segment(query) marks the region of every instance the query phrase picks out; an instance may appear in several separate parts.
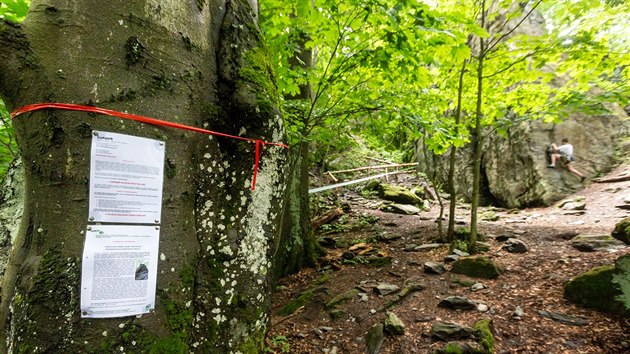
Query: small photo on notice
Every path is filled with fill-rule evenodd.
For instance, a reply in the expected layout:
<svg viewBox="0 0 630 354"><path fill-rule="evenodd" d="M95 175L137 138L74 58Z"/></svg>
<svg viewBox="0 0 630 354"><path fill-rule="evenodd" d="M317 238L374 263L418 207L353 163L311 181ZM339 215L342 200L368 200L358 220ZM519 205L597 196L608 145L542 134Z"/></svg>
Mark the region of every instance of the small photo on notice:
<svg viewBox="0 0 630 354"><path fill-rule="evenodd" d="M135 272L135 280L147 280L148 278L148 269L146 264L144 263L140 263Z"/></svg>

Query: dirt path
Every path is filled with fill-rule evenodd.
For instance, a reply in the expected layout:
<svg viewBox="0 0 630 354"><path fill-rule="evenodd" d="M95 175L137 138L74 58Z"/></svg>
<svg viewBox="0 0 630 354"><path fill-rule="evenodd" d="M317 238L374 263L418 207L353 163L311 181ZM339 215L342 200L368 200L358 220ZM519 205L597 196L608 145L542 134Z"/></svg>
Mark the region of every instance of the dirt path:
<svg viewBox="0 0 630 354"><path fill-rule="evenodd" d="M403 288L405 281L413 280L425 286L424 290L413 293L390 309L406 324L405 336L385 336L380 353L426 353L429 349L442 347L444 343L432 340L429 335L431 326L435 321L455 322L470 326L480 318L492 318L494 325L496 353L630 353L630 319L616 318L570 304L563 298L563 285L567 280L596 266L610 264L621 255L630 252L630 247L613 251L581 252L571 246L569 238L576 234L610 234L616 222L630 213L614 206L624 204L624 198L630 198L630 181L614 183L592 183L570 199L581 196L586 204L584 211L569 211L554 207L522 210L516 213L499 210L492 211L500 217L496 222L480 221L480 229L486 236L491 249L487 254L504 267L505 272L495 280L479 280L486 287L478 292L452 282L451 274L433 275L424 272L423 263L429 261L442 261L447 252L446 247L427 252L405 252L409 244L425 244L437 236L436 219L439 208L434 205L431 211L409 216L381 212L373 207L379 200L362 198L351 191L343 195L351 207L346 228L352 229L350 220L370 220L366 216L378 217L379 222L371 226L330 235L338 241L345 240L349 245L359 241L367 242L366 246L392 257L391 264L381 267L343 262L345 247L327 248L326 261L319 270L309 269L282 280L274 297L274 316L269 345L280 353L282 346L291 353L364 353L365 334L375 323L383 321L384 313L376 310L395 295L378 295L371 290L379 283L390 283ZM451 295L460 295L488 306L487 310L458 311L437 307L439 300ZM362 289L367 295L354 296L340 307L339 319L332 319L323 306L335 296L356 288ZM311 302L290 316L277 316L278 309L304 292L319 287ZM529 246L529 251L523 254L507 253L494 237L507 234L517 237ZM580 317L588 321L586 326L567 325L540 316L538 311L548 311ZM458 207L457 219L468 220L468 210ZM610 175L617 175L630 169L627 165L614 171ZM519 319L512 316L518 306L524 313ZM388 238L394 238L388 242L381 242Z"/></svg>

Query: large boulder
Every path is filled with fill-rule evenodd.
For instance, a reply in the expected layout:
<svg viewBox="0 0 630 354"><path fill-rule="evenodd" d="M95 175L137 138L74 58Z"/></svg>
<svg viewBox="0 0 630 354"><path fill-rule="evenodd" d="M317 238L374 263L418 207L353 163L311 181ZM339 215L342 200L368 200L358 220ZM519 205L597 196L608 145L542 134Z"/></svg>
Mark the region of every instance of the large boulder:
<svg viewBox="0 0 630 354"><path fill-rule="evenodd" d="M620 106L608 105L609 114L592 115L576 113L572 114L560 123L545 123L537 121L526 121L510 128L509 134L502 136L488 133L488 137L484 142L481 171L481 203L516 208L531 206L549 205L579 190L583 185L578 177L573 175L559 165L554 169L548 169L544 153L551 142L558 142L566 136L574 147L576 161L571 164L589 178L605 174L618 164L624 155L617 152L625 137L630 136L630 118ZM470 200L472 193L472 153L470 147L458 149L455 173L455 183L458 194ZM421 140L416 153L421 170L434 170L434 160L441 165L441 170L446 171L441 178L446 182L449 153L447 153L437 159L425 158L422 150L426 148Z"/></svg>
<svg viewBox="0 0 630 354"><path fill-rule="evenodd" d="M577 276L565 284L564 289L564 295L566 299L577 304L604 312L614 314L629 313L620 298L623 294L618 285L613 282L613 278L620 273L614 265L606 265L591 269L587 272ZM623 278L630 276L627 272ZM624 257L630 257L630 254Z"/></svg>

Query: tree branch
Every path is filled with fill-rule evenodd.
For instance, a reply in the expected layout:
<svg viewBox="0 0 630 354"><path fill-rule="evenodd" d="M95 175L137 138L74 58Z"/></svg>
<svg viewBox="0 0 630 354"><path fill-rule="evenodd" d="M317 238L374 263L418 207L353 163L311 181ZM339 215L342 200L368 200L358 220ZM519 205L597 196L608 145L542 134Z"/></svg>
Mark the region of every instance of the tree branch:
<svg viewBox="0 0 630 354"><path fill-rule="evenodd" d="M484 75L483 79L484 78L490 78L494 76L498 75L508 70L515 65L522 62L536 54L538 53L534 52L531 52L533 53L529 53L526 55L511 63L507 66L493 73L488 75Z"/></svg>
<svg viewBox="0 0 630 354"><path fill-rule="evenodd" d="M534 4L530 10L516 25L516 26L511 29L507 32L500 36L494 43L490 43L485 51L487 53L493 50L495 46L512 33L525 21L542 2L542 0L540 0L535 4Z"/></svg>

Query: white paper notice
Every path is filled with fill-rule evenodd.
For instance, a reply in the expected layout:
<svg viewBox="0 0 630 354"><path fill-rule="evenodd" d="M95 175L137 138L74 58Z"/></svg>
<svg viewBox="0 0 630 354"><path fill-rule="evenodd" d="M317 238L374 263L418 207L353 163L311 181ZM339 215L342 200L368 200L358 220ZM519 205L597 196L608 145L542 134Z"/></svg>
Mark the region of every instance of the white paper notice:
<svg viewBox="0 0 630 354"><path fill-rule="evenodd" d="M163 142L151 139L107 132L95 131L93 135L91 151L89 199L89 220L96 222L141 223L159 223L161 210L165 146Z"/></svg>
<svg viewBox="0 0 630 354"><path fill-rule="evenodd" d="M155 303L159 237L159 229L155 226L121 225L96 225L87 228L83 257L81 279L81 317L90 318L104 318L130 316L147 313L154 309Z"/></svg>

